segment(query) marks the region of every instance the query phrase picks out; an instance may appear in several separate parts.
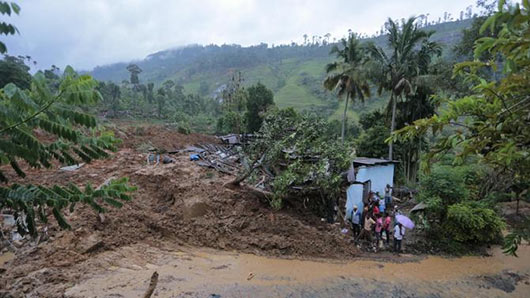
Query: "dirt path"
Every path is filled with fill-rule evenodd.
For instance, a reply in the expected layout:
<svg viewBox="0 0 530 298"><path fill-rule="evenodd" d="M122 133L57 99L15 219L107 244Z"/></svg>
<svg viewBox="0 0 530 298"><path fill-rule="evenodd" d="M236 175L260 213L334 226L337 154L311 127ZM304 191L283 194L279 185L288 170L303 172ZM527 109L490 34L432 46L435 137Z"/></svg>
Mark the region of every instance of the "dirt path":
<svg viewBox="0 0 530 298"><path fill-rule="evenodd" d="M411 257L403 256L395 259L401 262L383 262L359 259L355 261L297 260L281 259L203 249L186 249L182 251L169 251L143 245L137 245L99 255L105 262L101 263L101 270L66 291L66 297L140 297L147 287L150 276L154 270L160 274L159 282L155 293L156 297L220 297L277 297L471 297L525 297L530 291L528 275L530 271L530 249L526 246L521 248L519 259L505 256L496 248L492 257L445 258L430 256L420 261L409 261Z"/></svg>

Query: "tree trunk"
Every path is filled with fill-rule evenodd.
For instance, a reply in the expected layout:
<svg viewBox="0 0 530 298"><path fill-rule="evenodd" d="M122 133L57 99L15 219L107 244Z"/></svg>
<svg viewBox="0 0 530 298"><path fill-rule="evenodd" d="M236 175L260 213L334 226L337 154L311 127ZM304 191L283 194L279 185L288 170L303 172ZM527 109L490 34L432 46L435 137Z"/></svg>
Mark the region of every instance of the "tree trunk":
<svg viewBox="0 0 530 298"><path fill-rule="evenodd" d="M391 125L390 134L392 134L395 128L396 104L396 99L393 93L391 93L392 109L392 116ZM389 154L388 158L389 160L393 160L393 142L394 141L390 140L389 145Z"/></svg>
<svg viewBox="0 0 530 298"><path fill-rule="evenodd" d="M345 106L343 114L342 123L341 140L342 144L344 144L345 134L345 128L346 120L347 110L349 98L349 94L347 94L346 99Z"/></svg>
<svg viewBox="0 0 530 298"><path fill-rule="evenodd" d="M226 183L225 186L226 187L230 188L239 186L241 182L242 182L250 176L254 171L254 170L260 166L263 160L265 153L262 153L259 159L254 160L248 169L231 181Z"/></svg>
<svg viewBox="0 0 530 298"><path fill-rule="evenodd" d="M407 168L406 179L409 184L411 181L411 164L412 158L410 150L410 146L408 146L407 158L406 165Z"/></svg>
<svg viewBox="0 0 530 298"><path fill-rule="evenodd" d="M253 167L251 168L235 178L231 181L224 185L229 187L232 186L239 186L241 182L242 182L252 174L255 169L255 167Z"/></svg>

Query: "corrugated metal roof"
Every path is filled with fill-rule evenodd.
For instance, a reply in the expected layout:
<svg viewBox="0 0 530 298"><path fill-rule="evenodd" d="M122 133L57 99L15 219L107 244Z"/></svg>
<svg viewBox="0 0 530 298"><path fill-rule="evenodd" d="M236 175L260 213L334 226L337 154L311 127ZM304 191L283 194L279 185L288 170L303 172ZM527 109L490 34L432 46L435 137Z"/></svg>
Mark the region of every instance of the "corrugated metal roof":
<svg viewBox="0 0 530 298"><path fill-rule="evenodd" d="M370 158L363 157L359 157L353 160L353 164L368 165L388 164L391 163L396 163L399 161L388 160L384 159Z"/></svg>
<svg viewBox="0 0 530 298"><path fill-rule="evenodd" d="M424 210L428 207L425 203L421 202L415 206L414 207L414 208L410 210L411 213Z"/></svg>

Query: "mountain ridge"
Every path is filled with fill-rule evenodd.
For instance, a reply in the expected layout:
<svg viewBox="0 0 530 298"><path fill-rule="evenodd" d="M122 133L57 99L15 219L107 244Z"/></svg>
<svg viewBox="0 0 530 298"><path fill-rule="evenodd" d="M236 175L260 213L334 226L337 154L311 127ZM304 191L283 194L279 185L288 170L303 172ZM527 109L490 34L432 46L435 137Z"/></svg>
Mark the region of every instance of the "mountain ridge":
<svg viewBox="0 0 530 298"><path fill-rule="evenodd" d="M139 74L141 83L153 82L157 87L166 80L170 79L183 86L186 92L199 94L205 96L214 96L216 91L231 78L234 72L241 71L244 79L244 86L261 82L274 92L276 104L281 107L293 107L298 110L314 110L335 118L339 117L340 104L333 95L322 88L322 82L325 76L325 65L335 59L329 54L332 44L308 45L299 45L295 44L270 47L265 43L257 45L245 47L233 44L203 46L196 44L163 50L147 55L144 59L134 61L143 71ZM460 38L462 30L469 27L473 19L464 20L425 26L422 30L435 31L431 39L442 44L444 49L444 56L451 55L451 49ZM129 74L125 67L131 62L122 62L96 67L90 72L96 79L118 83L129 79ZM371 109L384 106L383 102L376 97L364 105L357 105L357 110ZM386 34L374 38L362 39L384 46L386 39ZM354 119L358 117L356 111L350 111Z"/></svg>

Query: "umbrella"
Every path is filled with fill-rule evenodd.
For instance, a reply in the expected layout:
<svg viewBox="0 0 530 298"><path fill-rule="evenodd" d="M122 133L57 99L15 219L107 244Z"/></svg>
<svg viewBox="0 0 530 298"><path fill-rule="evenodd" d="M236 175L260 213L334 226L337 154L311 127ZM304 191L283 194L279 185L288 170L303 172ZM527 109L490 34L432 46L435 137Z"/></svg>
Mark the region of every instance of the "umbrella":
<svg viewBox="0 0 530 298"><path fill-rule="evenodd" d="M403 215L399 214L400 215L396 215L396 218L397 222L401 223L404 227L409 229L413 229L415 225L413 221L407 217Z"/></svg>

